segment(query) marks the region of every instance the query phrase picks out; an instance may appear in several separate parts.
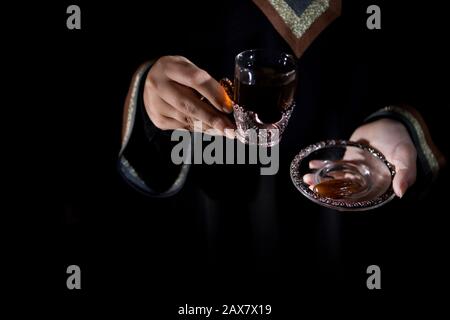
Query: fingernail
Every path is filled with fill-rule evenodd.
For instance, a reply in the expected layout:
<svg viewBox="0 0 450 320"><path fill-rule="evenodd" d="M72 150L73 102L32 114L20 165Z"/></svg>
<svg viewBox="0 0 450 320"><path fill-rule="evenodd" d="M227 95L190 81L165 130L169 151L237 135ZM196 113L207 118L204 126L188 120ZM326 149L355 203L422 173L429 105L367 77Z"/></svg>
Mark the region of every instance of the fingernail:
<svg viewBox="0 0 450 320"><path fill-rule="evenodd" d="M405 193L407 188L408 188L408 185L405 183L401 183L398 189L398 197L401 198L403 197Z"/></svg>
<svg viewBox="0 0 450 320"><path fill-rule="evenodd" d="M233 103L232 101L226 93L225 95L225 100L224 102L225 106L223 107L223 111L227 113L231 113L233 109Z"/></svg>

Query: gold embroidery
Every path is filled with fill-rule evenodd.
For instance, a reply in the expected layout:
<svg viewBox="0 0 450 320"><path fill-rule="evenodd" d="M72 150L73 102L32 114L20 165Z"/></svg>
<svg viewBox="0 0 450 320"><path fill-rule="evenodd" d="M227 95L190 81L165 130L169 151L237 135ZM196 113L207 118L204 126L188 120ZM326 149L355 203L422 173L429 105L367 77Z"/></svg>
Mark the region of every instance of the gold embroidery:
<svg viewBox="0 0 450 320"><path fill-rule="evenodd" d="M142 180L135 170L129 163L127 159L123 157L121 157L120 161L122 165L126 168L126 171L134 177L142 181Z"/></svg>
<svg viewBox="0 0 450 320"><path fill-rule="evenodd" d="M136 110L137 98L138 91L141 78L143 74L151 62L142 65L136 72L133 78L132 84L131 84L127 98L128 107L125 111L124 117L126 117L125 121L123 134L122 139L121 150L120 152L121 154L127 144L130 137L134 122Z"/></svg>
<svg viewBox="0 0 450 320"><path fill-rule="evenodd" d="M407 119L413 127L417 135L419 144L422 151L432 172L433 180L437 177L440 167L439 162L436 156L433 152L428 142L424 131L421 125L414 115L408 111L403 108L395 106L386 106L383 110L390 112L396 113Z"/></svg>
<svg viewBox="0 0 450 320"><path fill-rule="evenodd" d="M305 32L307 31L317 18L323 14L330 6L330 0L314 0L305 10L299 17L294 11L285 1L281 0L268 0L279 14L283 20L289 27L292 31L294 35L298 38L302 37Z"/></svg>

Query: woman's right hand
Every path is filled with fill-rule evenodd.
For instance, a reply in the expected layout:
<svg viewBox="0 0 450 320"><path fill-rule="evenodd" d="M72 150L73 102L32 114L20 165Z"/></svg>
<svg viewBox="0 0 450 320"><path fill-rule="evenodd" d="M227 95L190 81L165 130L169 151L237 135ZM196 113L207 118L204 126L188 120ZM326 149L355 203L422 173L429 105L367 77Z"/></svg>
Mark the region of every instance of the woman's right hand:
<svg viewBox="0 0 450 320"><path fill-rule="evenodd" d="M163 130L187 129L194 132L194 122L201 121L203 131L215 129L217 134L226 135L230 138L234 138L234 130L224 130L228 129L235 129L235 126L226 114L232 112L232 102L221 85L205 71L199 68L183 56L163 56L155 62L147 75L143 97L146 111L149 117L155 126Z"/></svg>

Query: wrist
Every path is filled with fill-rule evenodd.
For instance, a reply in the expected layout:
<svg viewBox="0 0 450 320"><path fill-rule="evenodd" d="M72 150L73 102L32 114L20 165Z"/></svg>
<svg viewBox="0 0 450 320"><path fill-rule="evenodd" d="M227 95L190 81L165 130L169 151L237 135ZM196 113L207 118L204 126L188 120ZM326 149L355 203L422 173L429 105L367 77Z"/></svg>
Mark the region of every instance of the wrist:
<svg viewBox="0 0 450 320"><path fill-rule="evenodd" d="M408 106L403 105L401 106L387 106L375 112L365 119L365 123L369 123L377 121L381 121L388 122L392 125L401 125L406 129L417 151L418 163L420 169L423 182L423 189L428 189L429 185L436 179L440 171L445 164L445 160L442 154L434 144L432 140L427 126L424 120L417 110Z"/></svg>

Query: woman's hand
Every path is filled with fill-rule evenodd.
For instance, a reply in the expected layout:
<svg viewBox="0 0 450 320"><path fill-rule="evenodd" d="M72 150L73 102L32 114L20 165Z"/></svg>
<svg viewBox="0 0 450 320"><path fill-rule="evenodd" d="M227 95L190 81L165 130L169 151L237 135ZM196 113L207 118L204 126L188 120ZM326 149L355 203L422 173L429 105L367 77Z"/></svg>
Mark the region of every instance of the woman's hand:
<svg viewBox="0 0 450 320"><path fill-rule="evenodd" d="M362 142L370 145L382 152L386 157L388 161L395 165L396 170L396 174L393 181L393 188L396 195L401 198L409 187L415 182L416 176L416 165L417 151L404 125L397 121L389 119L381 119L361 126L355 130L350 139L352 141Z"/></svg>
<svg viewBox="0 0 450 320"><path fill-rule="evenodd" d="M235 126L225 114L232 112L232 103L222 86L205 71L199 68L187 59L180 56L164 56L157 60L147 75L143 97L146 111L155 126L163 130L185 129L194 131L194 122L201 121L203 131L214 129L219 134L234 138L234 131L224 129L235 129Z"/></svg>

